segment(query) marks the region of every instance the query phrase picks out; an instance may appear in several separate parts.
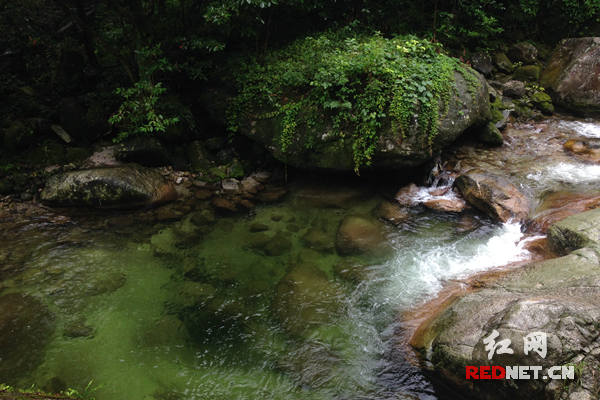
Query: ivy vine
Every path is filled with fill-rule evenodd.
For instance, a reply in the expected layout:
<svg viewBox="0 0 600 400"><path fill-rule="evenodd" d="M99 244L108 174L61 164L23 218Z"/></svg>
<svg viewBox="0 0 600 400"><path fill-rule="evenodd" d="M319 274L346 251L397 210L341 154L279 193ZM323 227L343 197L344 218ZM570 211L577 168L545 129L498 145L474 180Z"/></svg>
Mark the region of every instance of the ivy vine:
<svg viewBox="0 0 600 400"><path fill-rule="evenodd" d="M474 100L478 79L458 60L442 54L440 45L410 37L383 38L379 33L369 36L348 36L348 32L325 34L300 40L279 51L272 52L263 60L241 60L232 68L239 92L232 101L227 112L230 131L236 132L243 117L268 118L282 115L279 140L282 151L286 152L294 143L298 125L304 124L310 127L329 118L333 121L334 134L343 140L351 140L356 172L362 166L369 166L382 130L383 119L390 115L393 129L405 138L409 135L409 129L416 116L418 131L427 136L429 147L438 133L440 116L438 108L442 105L442 118L448 112L450 97L456 90L454 72L462 73ZM260 115L252 114L256 109L255 104L268 111Z"/></svg>

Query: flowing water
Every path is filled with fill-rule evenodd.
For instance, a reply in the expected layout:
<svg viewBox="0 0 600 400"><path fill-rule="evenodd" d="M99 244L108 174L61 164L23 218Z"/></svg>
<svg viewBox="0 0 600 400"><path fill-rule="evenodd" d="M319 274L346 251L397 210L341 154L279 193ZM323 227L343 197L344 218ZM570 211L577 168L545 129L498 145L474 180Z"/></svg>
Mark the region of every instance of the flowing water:
<svg viewBox="0 0 600 400"><path fill-rule="evenodd" d="M410 362L398 337L403 328L399 315L434 297L449 282L532 257L525 245L540 233L524 234L518 223L499 224L472 210L458 214L431 211L421 206L412 207L400 225L385 224L372 216L383 199L371 183L349 183L298 175L290 185L290 193L281 204L264 206L246 215L216 217L201 206L176 222L161 222L147 217L148 211L124 214L40 209L6 214L0 220L2 296L18 293L34 322L13 329L14 337L0 330L0 346L12 346L20 353L0 360L0 380L22 387L38 386L55 392L66 387L79 389L101 387L92 394L99 400L117 399L441 399L447 394ZM480 167L508 177L539 206L552 192L600 193L600 167L577 161L559 150L566 139L575 136L600 134L600 126L592 121L555 121L542 128L524 127L510 131L508 143L501 149L462 146L450 151L463 165ZM342 257L344 243L335 243L339 225L350 218L368 225L377 239L369 242L363 252ZM0 311L11 314L11 304L0 303ZM420 190L421 200L431 197L427 188Z"/></svg>

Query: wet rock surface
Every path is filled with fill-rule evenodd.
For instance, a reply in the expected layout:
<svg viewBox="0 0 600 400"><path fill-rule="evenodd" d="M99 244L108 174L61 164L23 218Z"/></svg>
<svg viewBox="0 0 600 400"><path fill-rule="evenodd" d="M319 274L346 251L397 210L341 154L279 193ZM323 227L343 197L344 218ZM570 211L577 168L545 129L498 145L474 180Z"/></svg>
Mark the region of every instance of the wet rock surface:
<svg viewBox="0 0 600 400"><path fill-rule="evenodd" d="M506 222L512 219L519 221L524 219L528 216L530 209L530 202L522 193L518 191L514 185L504 178L478 170L473 170L459 176L456 180L456 184L465 199L479 209L483 211L492 217L502 222Z"/></svg>
<svg viewBox="0 0 600 400"><path fill-rule="evenodd" d="M600 366L596 355L600 348L597 342L597 322L600 317L600 249L599 244L600 210L594 210L569 217L551 226L548 235L550 246L560 254L572 253L563 257L529 265L504 276L485 288L463 297L423 326L412 339L412 344L432 365L441 378L478 399L535 398L592 399L600 386L600 377L591 372ZM573 381L535 379L515 381L503 380L483 382L465 380L465 370L468 365L489 366L540 365L539 376L547 376L551 366L579 365L582 369ZM500 333L496 341L507 339L511 341L514 354L497 354L491 358L483 342L494 330ZM524 337L541 331L547 335L547 353L544 357L531 351L526 355Z"/></svg>
<svg viewBox="0 0 600 400"><path fill-rule="evenodd" d="M42 192L41 199L44 204L55 206L73 206L82 205L96 207L136 207L161 204L175 200L177 196L174 185L165 179L158 171L147 169L137 164L127 164L129 165L68 172L55 175L48 179L45 190Z"/></svg>

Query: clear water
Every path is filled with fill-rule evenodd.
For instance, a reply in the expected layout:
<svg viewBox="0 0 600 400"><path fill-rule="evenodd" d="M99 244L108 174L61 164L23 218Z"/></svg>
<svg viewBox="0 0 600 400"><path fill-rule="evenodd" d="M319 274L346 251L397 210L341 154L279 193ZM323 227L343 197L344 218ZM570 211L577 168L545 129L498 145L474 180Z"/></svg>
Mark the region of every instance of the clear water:
<svg viewBox="0 0 600 400"><path fill-rule="evenodd" d="M43 301L56 318L43 362L11 382L22 387L41 386L56 376L68 386L82 391L92 379L91 387L104 385L93 394L99 400L118 399L434 399L441 396L419 369L404 360L405 356L398 343L399 315L438 294L446 282L531 257L524 247L531 238L522 234L518 223L497 224L474 212L440 213L417 206L400 226L385 225L372 217L372 211L383 199L366 184L349 188L332 180L319 185L299 180L283 203L258 209L247 215L217 218L214 223L198 222L193 212L177 223L146 222L140 213L124 214L125 224L111 224L116 215L84 212L69 218L58 212L15 214L0 221L3 295L13 292L26 293ZM593 184L597 166L560 162L541 164L532 172L517 162L509 174L516 183L530 188L529 195L549 186ZM333 247L340 220L349 215L358 215L375 225L380 238L370 253L340 258ZM269 230L253 233L254 224L264 224Z"/></svg>

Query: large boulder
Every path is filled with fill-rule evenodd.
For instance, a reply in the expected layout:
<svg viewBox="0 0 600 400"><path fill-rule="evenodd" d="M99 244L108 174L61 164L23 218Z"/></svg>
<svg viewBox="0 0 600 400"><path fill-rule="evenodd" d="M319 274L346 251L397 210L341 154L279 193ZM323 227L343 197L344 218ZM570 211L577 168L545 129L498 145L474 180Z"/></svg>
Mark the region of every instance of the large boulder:
<svg viewBox="0 0 600 400"><path fill-rule="evenodd" d="M467 294L431 318L416 331L411 343L444 381L462 392L465 397L485 400L516 399L595 399L600 385L600 376L596 372L600 366L596 355L598 351L598 322L600 318L600 263L598 242L600 222L600 210L595 210L569 217L549 229L549 239L560 252L578 249L567 256L534 264L518 269L494 282L487 282L484 289ZM530 379L515 380L511 379L477 380L464 378L467 366L520 366L541 366L536 380L533 370L526 371ZM531 350L525 354L525 337L540 331L546 335L546 355ZM484 342L495 330L498 334L495 343L508 339L513 354L495 352L490 358ZM548 379L551 367L573 365L574 379Z"/></svg>
<svg viewBox="0 0 600 400"><path fill-rule="evenodd" d="M275 158L292 166L309 170L350 171L368 168L392 170L417 166L437 155L468 128L482 126L491 119L488 88L484 78L474 70L452 58L437 52L430 42L400 38L388 39L376 36L342 39L326 34L319 37L308 37L258 63L249 62L244 66L236 66L236 75L231 81L237 85L232 91L238 93L222 100L218 89L207 90L202 99L208 110L221 107L226 110L211 113L234 129L263 145Z"/></svg>
<svg viewBox="0 0 600 400"><path fill-rule="evenodd" d="M55 175L48 179L45 189L41 192L41 199L44 204L54 206L65 206L78 205L113 208L124 208L156 205L172 201L177 198L177 192L172 182L166 180L158 171L145 168L134 163L125 165L67 172Z"/></svg>
<svg viewBox="0 0 600 400"><path fill-rule="evenodd" d="M469 72L477 85L473 99L469 87L470 83L459 72L453 73L456 87L456 95L450 96L448 111L445 113L441 101L439 107L439 132L432 140L431 147L427 135L418 130L415 116L411 123L410 131L404 138L402 133L392 128L391 117L383 118L381 125L381 135L370 161L373 168L382 169L394 169L414 167L432 158L432 154L437 154L451 143L467 129L473 126L484 126L491 118L488 89L482 76L475 72ZM297 126L296 142L284 152L279 141L279 137L284 115L252 120L242 133L262 144L278 159L296 167L312 170L351 171L355 169L352 142L334 134L334 125L332 121L314 127L304 126ZM308 144L312 137L314 142Z"/></svg>
<svg viewBox="0 0 600 400"><path fill-rule="evenodd" d="M561 42L553 53L546 67L542 73L540 80L541 85L545 88L557 105L579 114L593 116L600 116L600 37L588 38L567 39Z"/></svg>
<svg viewBox="0 0 600 400"><path fill-rule="evenodd" d="M514 185L504 178L478 170L471 170L461 175L456 179L455 184L459 189L465 199L479 209L497 220L504 222L514 219L519 221L524 219L528 216L530 209L530 202Z"/></svg>

